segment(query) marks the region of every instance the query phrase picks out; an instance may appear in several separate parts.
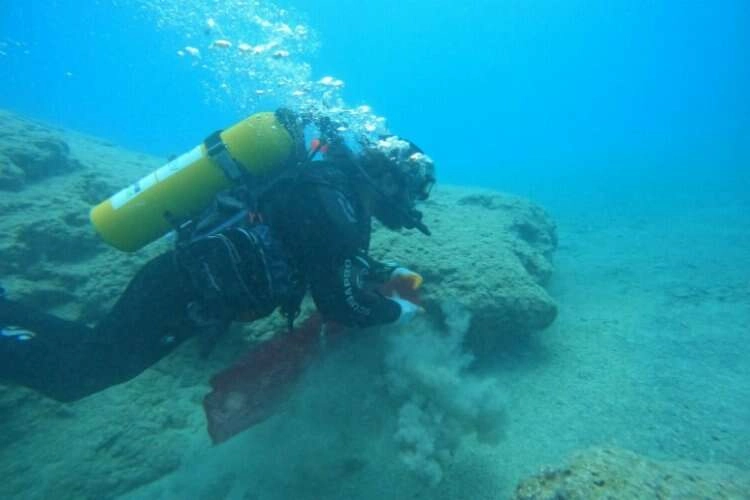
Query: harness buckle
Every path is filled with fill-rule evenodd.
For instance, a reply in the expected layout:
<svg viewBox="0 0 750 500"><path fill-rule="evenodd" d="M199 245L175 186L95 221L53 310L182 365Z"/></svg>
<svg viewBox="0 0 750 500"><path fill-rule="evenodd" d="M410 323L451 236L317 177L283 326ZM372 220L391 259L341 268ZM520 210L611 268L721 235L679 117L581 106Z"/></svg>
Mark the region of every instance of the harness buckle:
<svg viewBox="0 0 750 500"><path fill-rule="evenodd" d="M206 148L207 155L219 165L225 175L230 181L237 182L243 178L245 170L239 162L231 156L231 154L221 138L221 129L213 133L204 140L204 144Z"/></svg>

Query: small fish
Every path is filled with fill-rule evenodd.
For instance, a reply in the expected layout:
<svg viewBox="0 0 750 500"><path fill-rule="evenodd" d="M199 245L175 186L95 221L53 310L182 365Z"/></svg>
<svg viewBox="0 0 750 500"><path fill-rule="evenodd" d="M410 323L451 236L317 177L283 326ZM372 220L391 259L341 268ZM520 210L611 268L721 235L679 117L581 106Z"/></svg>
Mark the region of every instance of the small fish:
<svg viewBox="0 0 750 500"><path fill-rule="evenodd" d="M14 338L20 341L27 341L32 339L36 334L29 330L16 326L11 325L11 326L0 327L0 337Z"/></svg>
<svg viewBox="0 0 750 500"><path fill-rule="evenodd" d="M338 88L344 86L344 82L342 80L333 78L332 76L325 76L318 81L319 84L325 86L329 87Z"/></svg>
<svg viewBox="0 0 750 500"><path fill-rule="evenodd" d="M228 40L222 39L218 39L213 42L213 47L220 48L228 48L232 47L232 43Z"/></svg>
<svg viewBox="0 0 750 500"><path fill-rule="evenodd" d="M277 24L274 28L273 31L279 34L286 36L290 36L294 34L294 32L290 26L285 23L279 23L281 24Z"/></svg>

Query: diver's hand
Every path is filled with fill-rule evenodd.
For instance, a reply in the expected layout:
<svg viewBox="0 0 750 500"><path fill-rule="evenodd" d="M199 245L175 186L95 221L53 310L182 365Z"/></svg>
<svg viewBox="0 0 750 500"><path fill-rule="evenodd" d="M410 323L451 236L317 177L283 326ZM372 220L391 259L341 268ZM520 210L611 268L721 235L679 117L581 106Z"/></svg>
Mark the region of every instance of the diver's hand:
<svg viewBox="0 0 750 500"><path fill-rule="evenodd" d="M400 315L394 324L399 325L404 325L408 323L418 314L424 312L424 309L420 306L408 300L401 298L396 292L389 298L398 303L401 308L401 312Z"/></svg>
<svg viewBox="0 0 750 500"><path fill-rule="evenodd" d="M421 275L407 268L403 267L397 267L391 272L390 279L393 280L400 281L406 283L411 290L416 290L423 284L423 279Z"/></svg>

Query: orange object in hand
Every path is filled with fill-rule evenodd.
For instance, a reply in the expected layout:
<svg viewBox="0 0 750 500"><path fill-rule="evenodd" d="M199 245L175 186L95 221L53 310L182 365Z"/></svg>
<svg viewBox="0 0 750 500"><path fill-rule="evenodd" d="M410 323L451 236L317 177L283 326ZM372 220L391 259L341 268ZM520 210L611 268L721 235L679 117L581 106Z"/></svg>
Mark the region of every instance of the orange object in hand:
<svg viewBox="0 0 750 500"><path fill-rule="evenodd" d="M423 284L423 279L421 275L415 272L403 267L396 267L391 274L391 279L396 280L403 281L409 285L412 290L416 290Z"/></svg>

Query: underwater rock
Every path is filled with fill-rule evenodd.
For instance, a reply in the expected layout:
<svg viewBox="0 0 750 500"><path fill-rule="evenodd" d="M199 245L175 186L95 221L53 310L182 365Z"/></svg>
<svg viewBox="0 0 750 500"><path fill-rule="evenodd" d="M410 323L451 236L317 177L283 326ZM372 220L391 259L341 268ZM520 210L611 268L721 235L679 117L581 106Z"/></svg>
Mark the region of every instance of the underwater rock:
<svg viewBox="0 0 750 500"><path fill-rule="evenodd" d="M11 190L15 191L19 190L23 187L25 179L25 172L17 166L5 155L0 155L0 189L5 190Z"/></svg>
<svg viewBox="0 0 750 500"><path fill-rule="evenodd" d="M0 388L0 410L8 435L0 440L4 446L0 450L0 473L5 479L0 485L0 498L26 498L30 499L69 498L92 499L113 498L163 477L179 467L196 425L191 423L191 432L187 433L173 425L173 415L183 415L189 419L191 406L189 394L181 393L172 377L152 371L145 374L137 384L99 393L72 404L61 404L22 388ZM168 400L169 394L174 404L170 407Z"/></svg>
<svg viewBox="0 0 750 500"><path fill-rule="evenodd" d="M6 190L0 197L0 255L0 276L5 287L13 297L77 318L92 321L103 314L147 255L152 255L151 249L136 257L118 252L102 243L91 227L88 218L90 207L113 193L118 188L161 163L157 159L115 148L110 144L95 138L48 126L0 110L0 190Z"/></svg>
<svg viewBox="0 0 750 500"><path fill-rule="evenodd" d="M425 222L433 233L429 238L416 233L407 235L386 231L376 231L373 237L373 254L394 259L424 275L423 297L428 308L444 301L457 300L472 313L471 336L491 336L532 331L547 327L556 318L557 306L544 287L553 272L551 257L557 245L556 226L542 209L528 200L494 191L452 186L438 186L423 207Z"/></svg>
<svg viewBox="0 0 750 500"><path fill-rule="evenodd" d="M535 476L522 480L517 487L514 500L602 499L609 498L718 499L746 498L750 487L750 473L725 464L708 464L693 462L660 461L639 455L630 451L614 448L592 448L575 453L564 467L545 471Z"/></svg>
<svg viewBox="0 0 750 500"><path fill-rule="evenodd" d="M52 129L28 120L17 117L9 113L0 111L0 190L9 190L16 191L21 189L28 183L44 179L51 176L67 173L81 168L81 163L70 155L70 148L63 138Z"/></svg>

